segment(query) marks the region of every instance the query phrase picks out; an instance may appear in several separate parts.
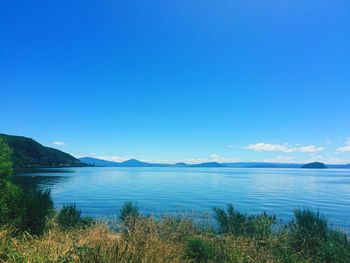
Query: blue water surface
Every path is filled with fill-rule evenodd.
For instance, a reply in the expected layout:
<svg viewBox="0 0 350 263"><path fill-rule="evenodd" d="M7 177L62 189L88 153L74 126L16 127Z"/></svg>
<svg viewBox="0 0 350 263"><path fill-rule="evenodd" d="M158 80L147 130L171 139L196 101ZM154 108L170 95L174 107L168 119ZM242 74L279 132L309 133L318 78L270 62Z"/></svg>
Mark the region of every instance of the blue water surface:
<svg viewBox="0 0 350 263"><path fill-rule="evenodd" d="M102 219L117 216L119 210L125 201L135 201L143 214L184 214L193 215L211 213L213 207L224 208L227 203L232 203L238 210L248 213L257 213L265 211L276 215L285 222L291 219L293 209L306 207L319 211L328 218L333 226L342 228L348 231L350 227L350 170L332 169L317 170L309 169L216 168L215 168L106 168L90 167L82 168L40 169L20 172L15 177L15 181L25 187L37 187L43 189L50 188L55 207L60 208L65 204L74 203L82 210L83 214Z"/></svg>

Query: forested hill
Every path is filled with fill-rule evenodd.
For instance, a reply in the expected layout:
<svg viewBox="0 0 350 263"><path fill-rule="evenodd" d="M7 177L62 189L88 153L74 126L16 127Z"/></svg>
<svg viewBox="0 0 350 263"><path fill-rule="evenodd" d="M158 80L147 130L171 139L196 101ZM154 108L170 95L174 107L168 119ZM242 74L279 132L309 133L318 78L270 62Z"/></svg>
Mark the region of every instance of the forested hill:
<svg viewBox="0 0 350 263"><path fill-rule="evenodd" d="M0 134L0 138L3 138L5 141L13 151L12 161L13 161L15 167L65 167L82 166L86 166L81 161L70 155L59 150L47 147L44 146L32 139L21 136L14 136L10 135Z"/></svg>

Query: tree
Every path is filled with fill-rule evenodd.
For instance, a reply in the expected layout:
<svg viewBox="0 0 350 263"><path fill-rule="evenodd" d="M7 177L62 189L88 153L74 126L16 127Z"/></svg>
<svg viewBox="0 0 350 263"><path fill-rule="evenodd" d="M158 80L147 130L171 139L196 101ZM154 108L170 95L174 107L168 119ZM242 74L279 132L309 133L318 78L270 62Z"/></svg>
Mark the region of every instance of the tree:
<svg viewBox="0 0 350 263"><path fill-rule="evenodd" d="M0 177L7 177L11 175L13 170L12 169L12 163L11 159L13 152L4 140L5 139L0 138Z"/></svg>

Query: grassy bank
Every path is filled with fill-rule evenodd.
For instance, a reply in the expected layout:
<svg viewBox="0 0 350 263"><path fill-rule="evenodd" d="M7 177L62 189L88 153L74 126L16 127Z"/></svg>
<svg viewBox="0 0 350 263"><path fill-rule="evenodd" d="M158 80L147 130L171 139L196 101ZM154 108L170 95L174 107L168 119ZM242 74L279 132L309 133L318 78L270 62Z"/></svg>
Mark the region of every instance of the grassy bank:
<svg viewBox="0 0 350 263"><path fill-rule="evenodd" d="M250 216L236 212L230 204L227 210L214 209L215 214L219 228L215 229L209 226L199 225L189 218L173 217L165 217L157 219L140 215L136 207L129 203L122 208L117 226L117 231L111 230L106 224L92 221L82 217L74 206L68 206L49 220L42 235L32 235L27 232L18 233L9 227L2 227L0 231L0 262L349 262L350 254L350 244L345 234L328 227L327 221L318 214L307 210L295 210L295 218L287 225L276 225L278 221L273 217L263 214L255 216Z"/></svg>

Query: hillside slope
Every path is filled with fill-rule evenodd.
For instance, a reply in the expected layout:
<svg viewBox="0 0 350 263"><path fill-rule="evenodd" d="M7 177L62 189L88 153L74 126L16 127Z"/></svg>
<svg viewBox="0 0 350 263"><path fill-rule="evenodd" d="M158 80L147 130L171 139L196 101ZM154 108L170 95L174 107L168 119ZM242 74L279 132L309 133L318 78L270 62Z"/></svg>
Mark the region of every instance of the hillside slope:
<svg viewBox="0 0 350 263"><path fill-rule="evenodd" d="M314 163L309 163L302 166L302 168L317 169L326 169L327 167L324 163L318 162L312 162Z"/></svg>
<svg viewBox="0 0 350 263"><path fill-rule="evenodd" d="M13 155L12 160L15 167L63 167L82 166L86 166L81 161L70 155L59 150L47 147L44 146L32 139L21 136L14 136L10 135L0 134L0 138L3 138L5 141L13 151Z"/></svg>

